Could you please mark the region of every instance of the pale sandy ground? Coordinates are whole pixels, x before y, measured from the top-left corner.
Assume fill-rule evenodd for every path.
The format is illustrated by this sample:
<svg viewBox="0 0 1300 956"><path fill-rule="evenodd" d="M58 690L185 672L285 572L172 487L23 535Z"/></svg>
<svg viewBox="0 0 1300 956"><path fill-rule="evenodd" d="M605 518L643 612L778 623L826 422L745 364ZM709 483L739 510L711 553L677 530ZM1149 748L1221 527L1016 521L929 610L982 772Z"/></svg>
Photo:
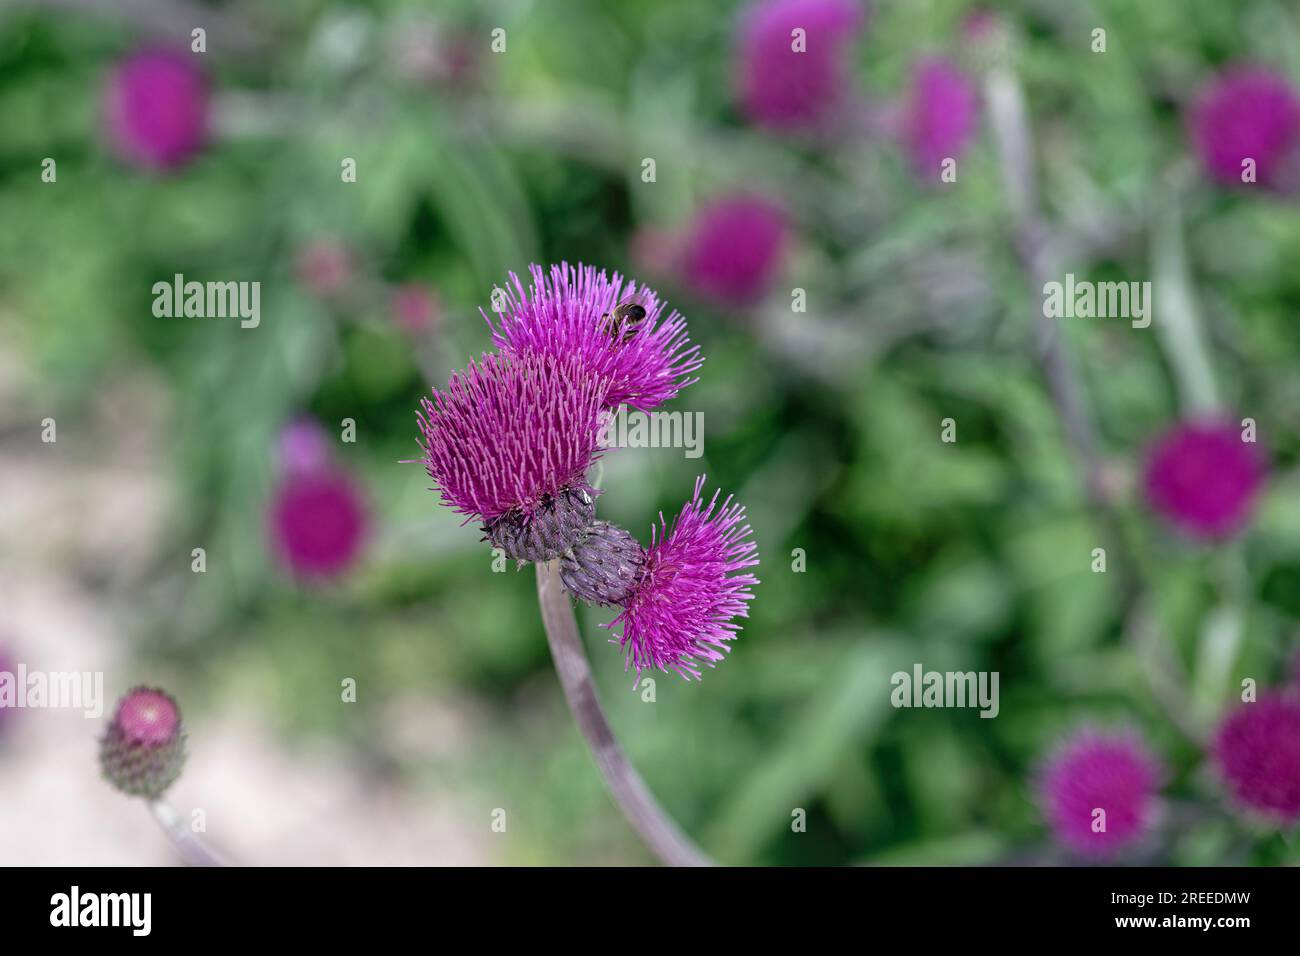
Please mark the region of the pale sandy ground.
<svg viewBox="0 0 1300 956"><path fill-rule="evenodd" d="M0 347L0 635L27 667L45 670L98 670L114 676L129 671L125 642L113 631L123 612L77 579L77 567L123 579L151 557L153 540L166 519L168 501L150 408L158 408L159 392L139 383L102 397L95 422L79 424L80 435L94 434L93 442L75 443L62 422L56 446L39 443L41 409L22 406L19 367ZM259 731L257 715L242 708L240 720L200 726L203 748L193 748L184 775L168 796L184 816L201 807L207 818L206 840L234 862L249 864L351 865L487 864L494 861L488 828L467 828L463 821L481 816L460 797L363 786L353 757L327 744L306 751ZM142 802L117 795L98 776L95 744L103 723L70 710L34 709L20 712L0 754L0 865L149 865L177 863L177 857ZM107 710L121 689L109 678L105 688ZM437 720L437 701L410 704L431 711ZM75 452L93 445L94 454Z"/></svg>

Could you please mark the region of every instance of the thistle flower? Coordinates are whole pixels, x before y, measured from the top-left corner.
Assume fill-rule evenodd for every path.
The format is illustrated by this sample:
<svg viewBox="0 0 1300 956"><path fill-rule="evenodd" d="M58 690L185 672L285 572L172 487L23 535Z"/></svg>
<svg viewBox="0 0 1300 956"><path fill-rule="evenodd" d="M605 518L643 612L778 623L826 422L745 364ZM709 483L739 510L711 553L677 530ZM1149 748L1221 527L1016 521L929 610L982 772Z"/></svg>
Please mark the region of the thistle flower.
<svg viewBox="0 0 1300 956"><path fill-rule="evenodd" d="M1268 69L1240 64L1228 68L1210 80L1194 101L1189 118L1189 133L1208 173L1224 185L1243 185L1243 164L1248 158L1255 163L1255 181L1266 186L1282 186L1294 181L1300 161L1300 99L1286 77Z"/></svg>
<svg viewBox="0 0 1300 956"><path fill-rule="evenodd" d="M398 287L393 293L391 299L391 313L398 327L409 334L418 334L426 331L437 325L439 316L438 303L431 291L421 283L407 283Z"/></svg>
<svg viewBox="0 0 1300 956"><path fill-rule="evenodd" d="M700 294L724 306L741 307L752 305L763 297L779 270L786 243L786 221L782 210L768 200L756 196L740 194L721 198L707 205L696 214L684 241L682 268L687 282Z"/></svg>
<svg viewBox="0 0 1300 956"><path fill-rule="evenodd" d="M320 299L329 299L339 296L347 287L354 277L356 270L355 256L350 248L340 240L331 238L321 238L313 241L298 251L295 263L295 271L298 282L313 296Z"/></svg>
<svg viewBox="0 0 1300 956"><path fill-rule="evenodd" d="M1236 801L1245 807L1281 824L1300 823L1300 697L1293 692L1263 695L1254 703L1244 703L1228 714L1218 729L1211 749L1220 773Z"/></svg>
<svg viewBox="0 0 1300 956"><path fill-rule="evenodd" d="M208 133L209 109L209 89L205 75L191 55L167 49L147 49L128 56L117 65L108 79L103 106L105 123L110 143L123 159L136 166L161 171L175 170L189 162L204 146Z"/></svg>
<svg viewBox="0 0 1300 956"><path fill-rule="evenodd" d="M743 507L729 496L718 509L718 491L705 507L701 498L704 476L698 478L693 496L668 529L661 512L659 528L652 528L652 542L645 552L643 566L633 592L624 600L624 609L608 627L622 626L618 642L626 657L626 666L634 666L638 674L645 669L674 670L686 679L699 678L701 665L713 666L722 659L739 627L732 619L747 616L747 602L754 598L750 588L759 582L752 573L734 574L759 563Z"/></svg>
<svg viewBox="0 0 1300 956"><path fill-rule="evenodd" d="M978 100L974 87L964 74L948 61L937 58L923 58L914 65L911 90L903 123L903 140L918 176L928 179L937 179L943 159L958 157L970 142L975 130Z"/></svg>
<svg viewBox="0 0 1300 956"><path fill-rule="evenodd" d="M272 496L267 521L273 552L285 568L299 579L321 581L339 576L353 565L362 551L369 529L367 510L361 489L349 475L332 465L309 471L286 472Z"/></svg>
<svg viewBox="0 0 1300 956"><path fill-rule="evenodd" d="M185 760L185 735L180 712L175 700L162 690L137 686L123 697L100 743L100 759L103 776L115 787L125 794L157 799L179 777Z"/></svg>
<svg viewBox="0 0 1300 956"><path fill-rule="evenodd" d="M586 472L599 454L599 414L609 390L608 380L584 373L580 356L563 358L546 351L525 351L514 355L487 354L451 379L445 391L433 390L432 400L423 399L419 416L426 471L441 491L443 503L470 518L482 519L490 542L520 561L546 561L560 556L588 529L594 512L593 490L585 479Z"/></svg>
<svg viewBox="0 0 1300 956"><path fill-rule="evenodd" d="M1237 533L1248 521L1266 473L1264 461L1251 443L1243 442L1240 430L1230 421L1201 420L1180 423L1158 439L1148 453L1143 478L1146 497L1153 508L1174 525L1197 538L1218 539Z"/></svg>
<svg viewBox="0 0 1300 956"><path fill-rule="evenodd" d="M810 131L827 128L841 112L852 85L846 63L848 48L864 22L863 10L855 0L765 0L750 7L742 27L735 70L735 85L742 110L754 123L782 132ZM802 47L796 39L795 30L802 30Z"/></svg>
<svg viewBox="0 0 1300 956"><path fill-rule="evenodd" d="M1159 783L1164 771L1135 733L1106 734L1088 728L1075 734L1056 749L1040 773L1037 783L1039 804L1057 840L1077 852L1094 857L1109 857L1141 840L1154 818Z"/></svg>
<svg viewBox="0 0 1300 956"><path fill-rule="evenodd" d="M698 346L690 345L685 320L676 310L664 317L665 308L654 291L588 266L553 265L548 276L539 264L530 266L531 285L528 289L513 272L499 302L500 314L496 321L482 313L493 329L494 342L504 353L529 353L575 360L582 374L603 379L607 383L602 405L613 408L625 403L646 412L676 396L680 390L696 381L691 375L703 365ZM615 309L623 302L635 303L644 313L633 320L617 318Z"/></svg>
<svg viewBox="0 0 1300 956"><path fill-rule="evenodd" d="M305 473L322 471L328 467L332 458L329 438L318 422L309 418L299 418L283 428L277 440L278 463L281 470L287 473Z"/></svg>

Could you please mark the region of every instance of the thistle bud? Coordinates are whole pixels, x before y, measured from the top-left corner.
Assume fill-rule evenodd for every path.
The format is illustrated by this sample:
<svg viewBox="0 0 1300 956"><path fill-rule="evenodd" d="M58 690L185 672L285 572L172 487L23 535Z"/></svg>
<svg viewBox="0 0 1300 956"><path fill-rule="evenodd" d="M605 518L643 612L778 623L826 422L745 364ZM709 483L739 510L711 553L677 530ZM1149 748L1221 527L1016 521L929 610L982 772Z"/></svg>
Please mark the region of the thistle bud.
<svg viewBox="0 0 1300 956"><path fill-rule="evenodd" d="M100 758L103 775L114 787L126 794L157 800L179 776L185 759L185 734L179 709L174 699L160 689L137 687L123 696L100 744Z"/></svg>
<svg viewBox="0 0 1300 956"><path fill-rule="evenodd" d="M597 520L592 523L590 532L560 559L560 576L565 589L576 598L600 605L623 604L631 595L641 574L645 559L644 549L631 533L607 521Z"/></svg>

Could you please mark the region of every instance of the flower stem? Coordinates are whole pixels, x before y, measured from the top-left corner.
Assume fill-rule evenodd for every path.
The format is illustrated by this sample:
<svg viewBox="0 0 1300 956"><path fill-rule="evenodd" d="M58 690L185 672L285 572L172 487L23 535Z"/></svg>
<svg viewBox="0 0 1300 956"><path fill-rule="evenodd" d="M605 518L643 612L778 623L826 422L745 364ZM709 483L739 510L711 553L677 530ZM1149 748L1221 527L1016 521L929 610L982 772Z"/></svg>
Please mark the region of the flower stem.
<svg viewBox="0 0 1300 956"><path fill-rule="evenodd" d="M217 856L205 847L185 824L180 816L170 803L162 799L148 800L150 811L186 863L191 866L218 867L225 865Z"/></svg>
<svg viewBox="0 0 1300 956"><path fill-rule="evenodd" d="M536 564L539 607L560 681L571 711L614 798L627 819L648 847L664 864L674 866L711 866L714 862L699 849L661 808L624 752L601 707L569 597L562 590L557 561Z"/></svg>

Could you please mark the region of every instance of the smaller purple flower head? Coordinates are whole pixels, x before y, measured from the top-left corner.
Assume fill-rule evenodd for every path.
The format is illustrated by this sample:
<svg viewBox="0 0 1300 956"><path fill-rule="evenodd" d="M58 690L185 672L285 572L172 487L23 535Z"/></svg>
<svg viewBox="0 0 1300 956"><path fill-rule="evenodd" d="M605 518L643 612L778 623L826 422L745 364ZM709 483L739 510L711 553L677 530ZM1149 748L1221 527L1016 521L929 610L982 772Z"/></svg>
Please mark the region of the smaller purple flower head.
<svg viewBox="0 0 1300 956"><path fill-rule="evenodd" d="M685 237L681 254L681 266L687 283L698 293L726 307L743 307L755 304L765 295L780 269L786 245L786 217L782 210L769 200L754 195L738 194L717 199L698 211Z"/></svg>
<svg viewBox="0 0 1300 956"><path fill-rule="evenodd" d="M1241 429L1228 420L1206 419L1180 423L1160 437L1148 451L1143 478L1145 496L1153 508L1167 520L1186 533L1201 539L1221 539L1237 532L1249 521L1257 495L1266 477L1265 462L1253 443L1243 441Z"/></svg>
<svg viewBox="0 0 1300 956"><path fill-rule="evenodd" d="M298 474L323 471L329 466L332 459L332 451L329 438L323 427L313 419L304 417L295 420L283 428L278 436L277 445L278 464L282 472Z"/></svg>
<svg viewBox="0 0 1300 956"><path fill-rule="evenodd" d="M530 267L532 285L526 288L517 275L511 272L508 286L494 294L499 315L496 321L482 313L493 329L494 342L504 353L529 353L575 361L585 376L604 379L607 389L601 403L610 409L625 403L647 412L677 395L680 390L698 380L690 376L703 365L698 346L690 345L685 318L674 310L664 317L665 306L652 290L590 266L553 265L548 275L539 264Z"/></svg>
<svg viewBox="0 0 1300 956"><path fill-rule="evenodd" d="M139 167L161 171L175 170L190 161L204 146L208 133L210 92L206 76L192 55L167 49L146 49L129 56L117 64L107 82L104 100L104 115L110 143L124 160Z"/></svg>
<svg viewBox="0 0 1300 956"><path fill-rule="evenodd" d="M1268 69L1237 64L1216 75L1203 87L1192 106L1189 122L1190 135L1208 174L1224 185L1242 186L1245 160L1254 160L1255 181L1266 186L1279 187L1292 183L1300 173L1300 100L1290 82L1283 76Z"/></svg>
<svg viewBox="0 0 1300 956"><path fill-rule="evenodd" d="M426 470L441 492L443 503L471 519L481 518L492 544L518 560L550 560L562 554L584 533L594 514L593 491L584 476L599 454L600 415L609 387L607 380L585 373L579 356L561 356L547 352L526 351L511 355L490 353L452 377L445 391L434 389L431 398L422 400L419 417Z"/></svg>
<svg viewBox="0 0 1300 956"><path fill-rule="evenodd" d="M735 85L742 110L755 123L780 132L806 132L828 128L842 111L852 87L847 62L847 50L865 21L864 11L856 0L762 0L748 9L740 34L735 70Z"/></svg>
<svg viewBox="0 0 1300 956"><path fill-rule="evenodd" d="M1155 817L1158 790L1164 770L1135 732L1106 733L1085 728L1064 741L1052 754L1037 776L1037 794L1042 813L1058 841L1073 850L1091 857L1110 857L1142 839Z"/></svg>
<svg viewBox="0 0 1300 956"><path fill-rule="evenodd" d="M1255 702L1242 704L1229 713L1219 727L1212 746L1212 753L1220 773L1235 800L1242 806L1278 823L1293 824L1300 822L1300 695L1292 692L1263 695Z"/></svg>
<svg viewBox="0 0 1300 956"><path fill-rule="evenodd" d="M185 759L183 726L179 708L175 700L162 690L138 686L123 697L100 743L100 759L103 775L113 786L125 793L155 800L179 777Z"/></svg>
<svg viewBox="0 0 1300 956"><path fill-rule="evenodd" d="M393 293L391 299L391 313L398 327L408 334L417 335L436 327L440 318L437 298L430 289L420 283L413 282L400 285Z"/></svg>
<svg viewBox="0 0 1300 956"><path fill-rule="evenodd" d="M361 488L347 473L335 467L326 466L308 471L287 471L273 492L267 515L267 525L272 551L283 567L301 580L319 582L338 577L354 565L363 550L369 529L368 511Z"/></svg>
<svg viewBox="0 0 1300 956"><path fill-rule="evenodd" d="M643 567L633 592L623 601L624 609L607 627L623 627L617 642L626 654L626 665L638 671L654 668L675 671L688 680L701 677L700 666L713 666L722 659L740 627L733 619L746 617L757 579L752 573L734 573L760 563L743 507L729 496L718 509L718 491L705 507L701 498L704 476L698 478L692 498L668 528L661 513L659 528L652 528L652 544L645 550Z"/></svg>
<svg viewBox="0 0 1300 956"><path fill-rule="evenodd" d="M938 181L944 159L959 157L974 136L978 109L978 99L974 87L964 73L948 61L937 58L922 58L914 64L911 89L903 119L902 139L918 176L925 180Z"/></svg>
<svg viewBox="0 0 1300 956"><path fill-rule="evenodd" d="M295 263L295 271L298 282L311 295L320 299L330 299L341 295L353 280L357 271L356 257L349 246L337 238L318 238L298 250Z"/></svg>

